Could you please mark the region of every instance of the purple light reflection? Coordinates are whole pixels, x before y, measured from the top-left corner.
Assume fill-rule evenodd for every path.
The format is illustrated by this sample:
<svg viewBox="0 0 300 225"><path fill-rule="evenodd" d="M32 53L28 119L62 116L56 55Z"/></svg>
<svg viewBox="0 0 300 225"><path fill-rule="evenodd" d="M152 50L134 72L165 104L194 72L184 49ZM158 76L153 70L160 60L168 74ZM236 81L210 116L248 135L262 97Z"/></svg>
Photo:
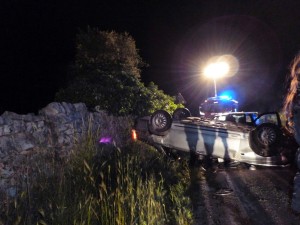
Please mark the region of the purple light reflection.
<svg viewBox="0 0 300 225"><path fill-rule="evenodd" d="M101 139L100 137L99 143L105 143L103 144L111 143L112 142L112 138L110 137L102 137Z"/></svg>

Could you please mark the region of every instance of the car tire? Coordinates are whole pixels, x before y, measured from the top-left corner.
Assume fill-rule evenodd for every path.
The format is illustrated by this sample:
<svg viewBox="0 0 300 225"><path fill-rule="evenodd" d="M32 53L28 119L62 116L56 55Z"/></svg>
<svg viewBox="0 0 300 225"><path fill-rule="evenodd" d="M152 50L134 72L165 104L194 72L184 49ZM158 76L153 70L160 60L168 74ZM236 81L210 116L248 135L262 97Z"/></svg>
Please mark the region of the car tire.
<svg viewBox="0 0 300 225"><path fill-rule="evenodd" d="M265 123L260 125L250 132L250 146L255 153L261 156L267 157L272 156L277 154L277 149L280 145L280 143L282 139L282 133L278 126L274 124L270 123Z"/></svg>
<svg viewBox="0 0 300 225"><path fill-rule="evenodd" d="M165 135L170 128L172 123L172 119L170 114L167 112L163 110L158 110L152 114L150 118L150 120L149 129L150 133L162 136Z"/></svg>
<svg viewBox="0 0 300 225"><path fill-rule="evenodd" d="M186 118L191 116L191 115L190 111L186 108L177 108L174 112L172 116L173 120L178 121L179 121Z"/></svg>

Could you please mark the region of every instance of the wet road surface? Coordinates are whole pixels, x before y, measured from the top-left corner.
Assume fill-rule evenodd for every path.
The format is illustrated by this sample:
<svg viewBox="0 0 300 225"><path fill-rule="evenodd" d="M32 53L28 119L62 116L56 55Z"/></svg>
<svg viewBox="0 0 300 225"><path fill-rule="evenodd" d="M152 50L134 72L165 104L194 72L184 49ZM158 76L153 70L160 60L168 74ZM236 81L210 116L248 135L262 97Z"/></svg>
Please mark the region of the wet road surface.
<svg viewBox="0 0 300 225"><path fill-rule="evenodd" d="M291 202L294 176L296 172L294 168L288 167L283 168L253 167L239 166L235 168L222 168L204 171L197 167L191 168L191 176L192 180L191 189L191 195L193 203L193 208L195 219L195 225L216 225L214 224L231 225L237 224L246 225L286 225L300 225L300 216L294 213L291 209Z"/></svg>

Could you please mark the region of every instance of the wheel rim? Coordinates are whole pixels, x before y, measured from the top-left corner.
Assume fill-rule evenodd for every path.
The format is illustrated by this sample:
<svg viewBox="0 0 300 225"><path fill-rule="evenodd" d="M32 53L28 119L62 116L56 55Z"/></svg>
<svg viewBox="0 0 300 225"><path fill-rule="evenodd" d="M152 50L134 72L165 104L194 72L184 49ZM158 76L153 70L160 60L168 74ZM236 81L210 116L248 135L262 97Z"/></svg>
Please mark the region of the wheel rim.
<svg viewBox="0 0 300 225"><path fill-rule="evenodd" d="M159 113L160 114L155 115L153 119L153 123L154 127L158 129L162 129L166 127L167 125L167 119L163 114Z"/></svg>
<svg viewBox="0 0 300 225"><path fill-rule="evenodd" d="M262 128L262 129L259 134L259 140L263 145L268 146L272 144L276 141L276 137L277 137L275 130L269 127L266 127Z"/></svg>

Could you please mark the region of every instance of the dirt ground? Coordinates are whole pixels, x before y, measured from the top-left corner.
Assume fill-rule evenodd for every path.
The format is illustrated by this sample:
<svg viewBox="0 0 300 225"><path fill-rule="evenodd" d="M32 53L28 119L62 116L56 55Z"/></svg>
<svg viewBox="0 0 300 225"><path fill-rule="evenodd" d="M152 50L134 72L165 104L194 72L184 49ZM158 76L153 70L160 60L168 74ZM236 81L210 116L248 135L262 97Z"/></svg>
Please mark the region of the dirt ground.
<svg viewBox="0 0 300 225"><path fill-rule="evenodd" d="M263 167L251 167L244 165L240 165L229 168L225 168L219 165L213 169L204 170L200 167L193 167L191 170L192 183L191 188L191 195L193 203L193 209L195 217L195 225L216 225L220 224L225 225L257 225L286 225L300 225L300 216L294 213L290 208L293 188L293 181L296 170L292 167L277 168Z"/></svg>

